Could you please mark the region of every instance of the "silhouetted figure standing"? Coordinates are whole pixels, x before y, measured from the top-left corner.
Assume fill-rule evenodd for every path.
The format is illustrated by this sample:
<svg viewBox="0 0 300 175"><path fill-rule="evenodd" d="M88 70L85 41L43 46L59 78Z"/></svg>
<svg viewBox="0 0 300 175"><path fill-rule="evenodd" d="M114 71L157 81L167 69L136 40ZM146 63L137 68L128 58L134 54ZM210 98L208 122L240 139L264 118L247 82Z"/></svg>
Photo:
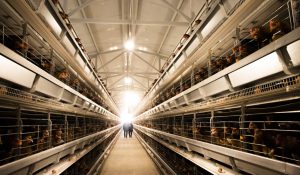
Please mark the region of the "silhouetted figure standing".
<svg viewBox="0 0 300 175"><path fill-rule="evenodd" d="M129 129L130 125L129 127L130 124L126 122L126 123L123 124L124 138L128 138L127 137L129 131Z"/></svg>
<svg viewBox="0 0 300 175"><path fill-rule="evenodd" d="M131 123L129 123L129 131L128 129L129 133L129 137L131 138L132 136L133 128L133 124Z"/></svg>

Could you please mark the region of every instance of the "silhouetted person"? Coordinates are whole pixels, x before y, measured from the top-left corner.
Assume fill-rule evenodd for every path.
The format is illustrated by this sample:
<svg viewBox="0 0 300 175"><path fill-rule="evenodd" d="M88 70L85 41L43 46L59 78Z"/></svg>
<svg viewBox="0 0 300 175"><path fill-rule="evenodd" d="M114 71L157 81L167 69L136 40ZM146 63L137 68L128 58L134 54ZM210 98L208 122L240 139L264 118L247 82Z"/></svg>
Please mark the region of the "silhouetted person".
<svg viewBox="0 0 300 175"><path fill-rule="evenodd" d="M131 123L129 123L129 130L128 128L129 134L130 139L132 136L133 128L133 124Z"/></svg>
<svg viewBox="0 0 300 175"><path fill-rule="evenodd" d="M128 138L127 137L129 130L129 122L128 124L127 122L123 124L124 138Z"/></svg>

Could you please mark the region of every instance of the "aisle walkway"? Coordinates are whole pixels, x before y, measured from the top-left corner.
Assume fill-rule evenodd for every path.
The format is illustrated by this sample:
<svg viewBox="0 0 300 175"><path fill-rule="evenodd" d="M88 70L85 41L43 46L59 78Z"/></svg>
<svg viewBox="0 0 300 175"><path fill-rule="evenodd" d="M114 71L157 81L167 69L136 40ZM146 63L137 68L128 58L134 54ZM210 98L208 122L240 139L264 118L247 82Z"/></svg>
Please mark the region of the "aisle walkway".
<svg viewBox="0 0 300 175"><path fill-rule="evenodd" d="M122 132L108 157L105 162L102 169L101 175L146 175L144 174L151 175L158 175L160 174L155 165L155 164L144 149L140 143L134 135L134 133L132 138L123 138L123 134Z"/></svg>

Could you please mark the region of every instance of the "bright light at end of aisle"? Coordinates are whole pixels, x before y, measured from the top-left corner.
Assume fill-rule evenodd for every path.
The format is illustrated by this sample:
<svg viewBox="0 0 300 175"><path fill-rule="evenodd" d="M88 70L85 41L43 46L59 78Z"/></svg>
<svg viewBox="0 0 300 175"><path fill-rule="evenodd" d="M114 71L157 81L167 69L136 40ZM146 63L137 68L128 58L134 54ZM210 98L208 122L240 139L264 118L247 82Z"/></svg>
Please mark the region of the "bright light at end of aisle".
<svg viewBox="0 0 300 175"><path fill-rule="evenodd" d="M136 92L132 91L126 91L124 95L124 99L123 99L125 104L127 104L127 107L131 108L136 106L140 101L140 98Z"/></svg>
<svg viewBox="0 0 300 175"><path fill-rule="evenodd" d="M127 123L133 122L132 121L133 117L131 117L133 116L127 113L123 113L121 116L121 120L122 124Z"/></svg>

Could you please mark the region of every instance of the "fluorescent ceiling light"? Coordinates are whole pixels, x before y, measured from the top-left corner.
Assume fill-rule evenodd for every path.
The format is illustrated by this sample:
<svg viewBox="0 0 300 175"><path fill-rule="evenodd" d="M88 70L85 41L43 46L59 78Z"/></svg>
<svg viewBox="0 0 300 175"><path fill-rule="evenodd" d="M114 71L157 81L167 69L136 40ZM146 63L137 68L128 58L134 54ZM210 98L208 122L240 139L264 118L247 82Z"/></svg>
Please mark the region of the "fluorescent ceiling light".
<svg viewBox="0 0 300 175"><path fill-rule="evenodd" d="M147 47L139 47L138 49L140 50L147 51L148 50Z"/></svg>
<svg viewBox="0 0 300 175"><path fill-rule="evenodd" d="M117 50L119 48L116 46L112 46L114 47L110 47L109 50Z"/></svg>

